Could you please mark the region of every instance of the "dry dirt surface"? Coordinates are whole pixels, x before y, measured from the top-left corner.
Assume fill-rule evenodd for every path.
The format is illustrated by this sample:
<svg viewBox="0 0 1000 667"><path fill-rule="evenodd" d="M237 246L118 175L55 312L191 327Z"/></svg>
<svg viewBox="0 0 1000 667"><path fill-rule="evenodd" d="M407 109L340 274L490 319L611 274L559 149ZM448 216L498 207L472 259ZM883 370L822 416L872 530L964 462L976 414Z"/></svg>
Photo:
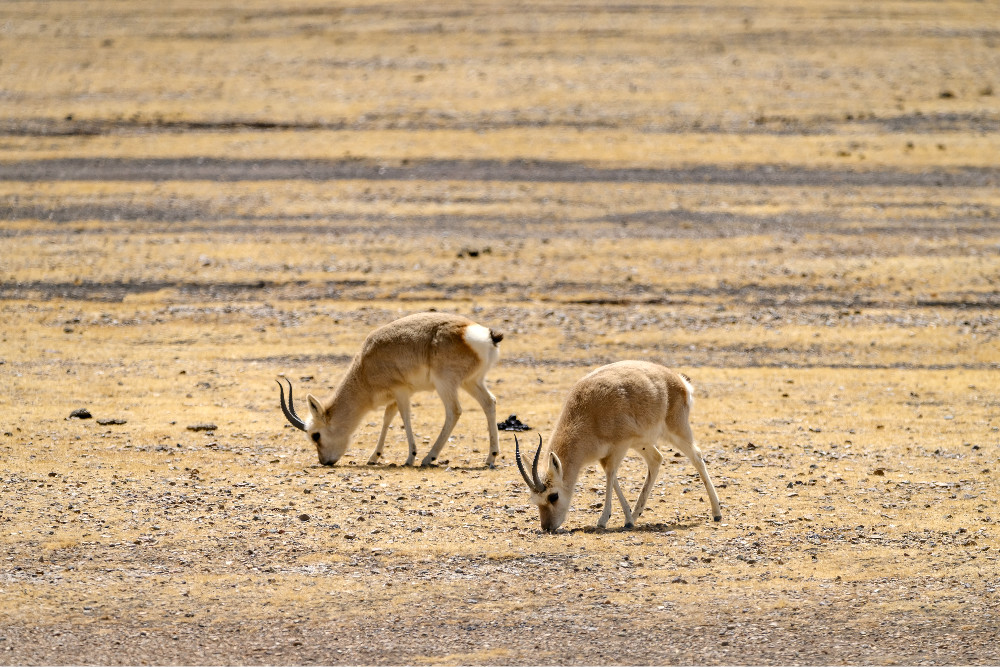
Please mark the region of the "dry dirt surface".
<svg viewBox="0 0 1000 667"><path fill-rule="evenodd" d="M996 2L841 2L535 3L105 2L4 2L0 17L0 664L995 664L1000 662L998 579L1000 302L1000 11ZM384 465L364 466L379 431L379 414L365 419L340 464L328 468L278 410L276 377L291 379L302 412L306 393L328 394L370 330L404 314L430 309L462 313L506 334L490 381L501 419L513 413L547 440L569 386L599 364L631 358L659 361L694 378L693 427L722 499L723 521L715 524L693 467L670 451L645 513L629 531L617 506L607 530L597 530L604 477L593 467L583 477L563 531L543 534L513 460L513 433L502 432L499 466L487 470L484 421L471 399L437 468L408 468L400 422L390 430ZM414 426L421 458L444 418L437 397L424 393L414 401ZM620 473L626 496L636 497L645 469L636 457Z"/></svg>

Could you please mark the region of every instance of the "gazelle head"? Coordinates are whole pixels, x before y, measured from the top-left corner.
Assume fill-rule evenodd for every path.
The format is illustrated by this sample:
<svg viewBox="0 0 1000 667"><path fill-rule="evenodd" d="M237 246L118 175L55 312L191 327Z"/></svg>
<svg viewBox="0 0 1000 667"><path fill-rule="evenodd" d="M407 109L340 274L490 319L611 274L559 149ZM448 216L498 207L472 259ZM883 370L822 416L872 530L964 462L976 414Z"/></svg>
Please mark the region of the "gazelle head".
<svg viewBox="0 0 1000 667"><path fill-rule="evenodd" d="M539 434L539 444L532 463L530 478L526 471L519 448L519 444L515 435L515 455L519 470L531 493L530 500L538 506L542 530L553 532L559 528L565 519L571 502L572 489L567 489L564 483L562 463L556 453L550 452L548 469L544 476L544 481L539 478L538 465L542 447L542 438Z"/></svg>
<svg viewBox="0 0 1000 667"><path fill-rule="evenodd" d="M288 402L286 406L282 384L279 380L280 403L282 411L287 419L294 427L307 433L311 441L316 447L320 464L333 466L345 452L349 443L350 433L339 432L331 427L327 412L318 400L311 394L306 397L310 413L309 417L304 422L296 413L294 407L291 382L286 378L289 391Z"/></svg>

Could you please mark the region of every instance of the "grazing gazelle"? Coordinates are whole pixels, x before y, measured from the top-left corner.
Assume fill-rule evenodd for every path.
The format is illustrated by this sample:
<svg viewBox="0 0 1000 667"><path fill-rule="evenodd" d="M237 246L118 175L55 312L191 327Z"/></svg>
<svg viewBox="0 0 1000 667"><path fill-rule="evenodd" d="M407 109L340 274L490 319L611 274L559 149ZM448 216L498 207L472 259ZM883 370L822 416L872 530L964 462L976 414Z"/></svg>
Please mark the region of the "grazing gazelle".
<svg viewBox="0 0 1000 667"><path fill-rule="evenodd" d="M310 394L307 398L310 414L304 421L294 411L291 382L287 407L279 380L281 409L292 426L308 433L316 447L321 465L333 465L345 453L352 435L367 412L385 405L381 434L367 464L375 464L381 459L388 427L398 411L402 417L409 448L406 464L413 465L417 451L410 419L410 396L417 391L435 390L445 405L445 422L434 444L422 461L421 466L433 465L452 432L461 413L458 392L460 387L476 399L485 414L489 429L490 450L485 463L491 468L499 451L495 406L496 400L485 384L485 375L499 358L498 344L504 336L461 316L432 312L407 316L376 329L366 338L361 349L333 394L322 402Z"/></svg>
<svg viewBox="0 0 1000 667"><path fill-rule="evenodd" d="M699 449L695 444L688 420L693 391L688 378L658 364L640 361L621 361L594 370L576 383L569 394L549 442L547 471L540 477L538 467L542 446L541 436L528 477L515 436L515 450L518 467L531 492L531 500L538 506L543 530L554 531L562 524L568 511L579 474L587 465L599 461L607 477L604 508L597 527L605 528L612 512L612 489L617 496L625 515L625 526L630 528L644 509L662 461L662 456L656 447L657 441L666 435L668 443L687 456L695 466L708 492L714 520L721 521L720 503ZM646 480L634 507L631 511L617 479L617 470L629 449L634 449L644 458L648 468Z"/></svg>

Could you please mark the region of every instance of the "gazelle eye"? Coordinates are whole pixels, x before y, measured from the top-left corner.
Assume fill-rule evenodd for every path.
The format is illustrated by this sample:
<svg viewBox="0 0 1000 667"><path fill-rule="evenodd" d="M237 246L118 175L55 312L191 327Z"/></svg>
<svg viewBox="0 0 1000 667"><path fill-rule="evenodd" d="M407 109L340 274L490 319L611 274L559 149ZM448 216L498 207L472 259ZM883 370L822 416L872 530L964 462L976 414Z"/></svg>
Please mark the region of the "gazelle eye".
<svg viewBox="0 0 1000 667"><path fill-rule="evenodd" d="M555 492L548 495L547 499L549 503L554 503L558 501L559 496L557 492Z"/></svg>
<svg viewBox="0 0 1000 667"><path fill-rule="evenodd" d="M311 434L312 439L316 444L320 444L321 434L318 432L316 432Z"/></svg>

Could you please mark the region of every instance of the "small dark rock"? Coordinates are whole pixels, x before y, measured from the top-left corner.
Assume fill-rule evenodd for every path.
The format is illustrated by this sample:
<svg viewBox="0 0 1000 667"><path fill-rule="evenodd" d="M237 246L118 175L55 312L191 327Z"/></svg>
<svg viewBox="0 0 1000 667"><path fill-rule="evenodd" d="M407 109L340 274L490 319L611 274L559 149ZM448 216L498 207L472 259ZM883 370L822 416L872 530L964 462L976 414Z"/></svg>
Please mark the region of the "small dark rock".
<svg viewBox="0 0 1000 667"><path fill-rule="evenodd" d="M304 513L298 516L298 520L305 522L310 520L310 516L308 514Z"/></svg>
<svg viewBox="0 0 1000 667"><path fill-rule="evenodd" d="M516 416L512 414L504 421L497 424L499 430L508 431L524 431L531 430L531 427L521 422Z"/></svg>
<svg viewBox="0 0 1000 667"><path fill-rule="evenodd" d="M198 432L199 431L213 431L217 429L217 427L215 424L207 423L197 424L186 426L187 430Z"/></svg>
<svg viewBox="0 0 1000 667"><path fill-rule="evenodd" d="M457 255L458 258L462 258L467 257L472 258L476 258L483 254L491 254L492 251L490 247L479 249L465 247L460 250Z"/></svg>
<svg viewBox="0 0 1000 667"><path fill-rule="evenodd" d="M74 419L88 419L92 418L92 415L88 409L84 408L80 408L71 412L69 418Z"/></svg>

